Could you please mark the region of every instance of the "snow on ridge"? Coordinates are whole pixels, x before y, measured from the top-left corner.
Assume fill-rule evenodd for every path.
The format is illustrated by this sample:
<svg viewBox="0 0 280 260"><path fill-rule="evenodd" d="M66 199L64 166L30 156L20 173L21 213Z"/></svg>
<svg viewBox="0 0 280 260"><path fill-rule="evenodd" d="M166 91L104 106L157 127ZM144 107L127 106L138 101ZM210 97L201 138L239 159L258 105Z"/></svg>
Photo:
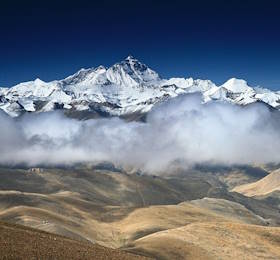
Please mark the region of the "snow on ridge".
<svg viewBox="0 0 280 260"><path fill-rule="evenodd" d="M71 109L79 111L84 111L93 109L97 106L102 110L109 114L118 116L132 113L145 112L149 111L155 104L177 96L182 94L193 93L197 92L202 94L202 102L219 101L228 102L243 105L249 104L258 101L262 101L273 107L280 108L280 92L274 92L270 90L258 87L254 88L249 86L245 80L233 78L230 79L220 86L215 85L213 81L189 78L179 78L161 79L157 73L130 55L124 60L115 64L109 68L102 66L95 68L81 69L74 74L62 80L57 80L49 82L45 82L39 79L32 81L24 82L10 88L0 88L0 109L12 116L17 116L22 112L26 111L31 112L35 111L40 112L51 111L58 108Z"/></svg>

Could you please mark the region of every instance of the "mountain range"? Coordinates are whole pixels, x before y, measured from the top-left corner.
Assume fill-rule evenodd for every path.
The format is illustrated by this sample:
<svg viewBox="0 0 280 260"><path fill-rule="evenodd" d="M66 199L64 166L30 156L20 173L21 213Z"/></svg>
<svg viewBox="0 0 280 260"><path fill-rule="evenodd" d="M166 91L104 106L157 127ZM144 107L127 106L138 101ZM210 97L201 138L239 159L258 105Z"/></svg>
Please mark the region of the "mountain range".
<svg viewBox="0 0 280 260"><path fill-rule="evenodd" d="M163 79L154 71L130 55L124 60L115 64L109 68L102 66L96 68L82 69L76 73L64 79L45 82L39 79L22 83L9 88L0 88L0 109L13 117L19 116L26 112L44 112L62 109L70 115L86 117L103 116L126 116L138 114L144 114L152 109L152 107L156 104L181 95L191 93L201 93L202 102L205 103L213 101L218 102L227 102L240 105L247 105L256 102L262 102L275 109L280 109L280 91L276 92L268 89L257 87L251 87L245 80L232 78L219 86L209 80L205 80L189 78L177 78Z"/></svg>

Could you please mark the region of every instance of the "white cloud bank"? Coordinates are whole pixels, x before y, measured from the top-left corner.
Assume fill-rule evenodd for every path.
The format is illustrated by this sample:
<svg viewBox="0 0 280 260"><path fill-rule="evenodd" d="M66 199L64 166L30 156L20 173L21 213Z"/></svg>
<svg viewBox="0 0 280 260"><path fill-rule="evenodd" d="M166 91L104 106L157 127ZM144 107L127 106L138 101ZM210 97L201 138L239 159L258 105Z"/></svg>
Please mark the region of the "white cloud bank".
<svg viewBox="0 0 280 260"><path fill-rule="evenodd" d="M239 164L246 164L276 162L280 162L280 121L278 113L271 113L264 104L253 104L246 107L217 103L202 105L199 96L193 95L176 98L159 106L148 115L146 123L136 122L126 122L118 118L102 119L97 119L82 121L67 118L60 112L33 114L29 114L15 120L0 112L0 164L18 164L22 163L32 166L41 164L48 165L70 165L75 163L108 161L123 166L129 166L149 171L162 171L172 163L179 160L188 166L198 163Z"/></svg>

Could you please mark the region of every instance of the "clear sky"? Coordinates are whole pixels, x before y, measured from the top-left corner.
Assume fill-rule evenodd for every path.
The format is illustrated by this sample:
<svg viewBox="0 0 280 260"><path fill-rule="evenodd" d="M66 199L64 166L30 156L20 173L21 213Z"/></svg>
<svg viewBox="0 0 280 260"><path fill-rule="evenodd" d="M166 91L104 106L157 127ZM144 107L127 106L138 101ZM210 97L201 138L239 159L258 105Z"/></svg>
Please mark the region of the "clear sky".
<svg viewBox="0 0 280 260"><path fill-rule="evenodd" d="M0 2L0 86L11 86L23 81L32 80L38 77L46 81L63 78L75 72L82 67L94 67L100 65L109 66L131 54L155 70L164 78L176 76L210 79L218 84L222 83L230 77L244 78L253 86L257 85L280 90L280 6L280 1L266 0L234 0L159 1L146 0L136 1L76 1L37 1L26 0L22 1L5 1Z"/></svg>

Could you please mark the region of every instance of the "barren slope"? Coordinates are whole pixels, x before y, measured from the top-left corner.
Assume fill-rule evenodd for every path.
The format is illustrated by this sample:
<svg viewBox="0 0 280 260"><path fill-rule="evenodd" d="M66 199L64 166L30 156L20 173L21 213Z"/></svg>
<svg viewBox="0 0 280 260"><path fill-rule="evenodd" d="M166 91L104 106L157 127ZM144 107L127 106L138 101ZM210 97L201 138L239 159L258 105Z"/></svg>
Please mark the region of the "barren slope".
<svg viewBox="0 0 280 260"><path fill-rule="evenodd" d="M244 194L246 196L251 196L249 197L266 195L275 191L279 191L280 189L280 169L274 171L265 177L260 180L256 182L251 183L238 186L233 189L233 191Z"/></svg>
<svg viewBox="0 0 280 260"><path fill-rule="evenodd" d="M118 250L115 250L96 245L86 242L75 241L68 238L37 230L17 225L0 222L0 258L3 259L128 259L145 259L145 257L135 255Z"/></svg>
<svg viewBox="0 0 280 260"><path fill-rule="evenodd" d="M140 251L149 256L159 256L167 250L165 240L153 243L139 244L162 231L171 232L165 239L173 239L172 230L195 225L219 225L216 223L228 223L224 230L232 223L263 226L270 225L277 225L279 218L278 210L266 203L235 193L228 192L224 184L213 176L204 174L191 174L179 177L160 177L126 173L107 165L102 168L87 169L83 168L59 169L43 169L36 171L30 171L22 169L0 169L1 180L0 185L0 220L12 222L73 238L82 242L88 241L112 248L129 248L134 252ZM177 251L179 260L182 252L188 251L189 256L205 258L210 256L196 246L192 247L184 244L184 249ZM166 255L175 258L177 247L171 247ZM156 247L155 251L150 250L150 246ZM176 240L176 246L182 242Z"/></svg>
<svg viewBox="0 0 280 260"><path fill-rule="evenodd" d="M158 232L137 240L129 246L129 250L136 252L140 252L152 256L157 256L157 259L244 259L280 259L280 228L273 228L235 223L225 223L221 222L215 223L196 223L184 226L179 228Z"/></svg>

